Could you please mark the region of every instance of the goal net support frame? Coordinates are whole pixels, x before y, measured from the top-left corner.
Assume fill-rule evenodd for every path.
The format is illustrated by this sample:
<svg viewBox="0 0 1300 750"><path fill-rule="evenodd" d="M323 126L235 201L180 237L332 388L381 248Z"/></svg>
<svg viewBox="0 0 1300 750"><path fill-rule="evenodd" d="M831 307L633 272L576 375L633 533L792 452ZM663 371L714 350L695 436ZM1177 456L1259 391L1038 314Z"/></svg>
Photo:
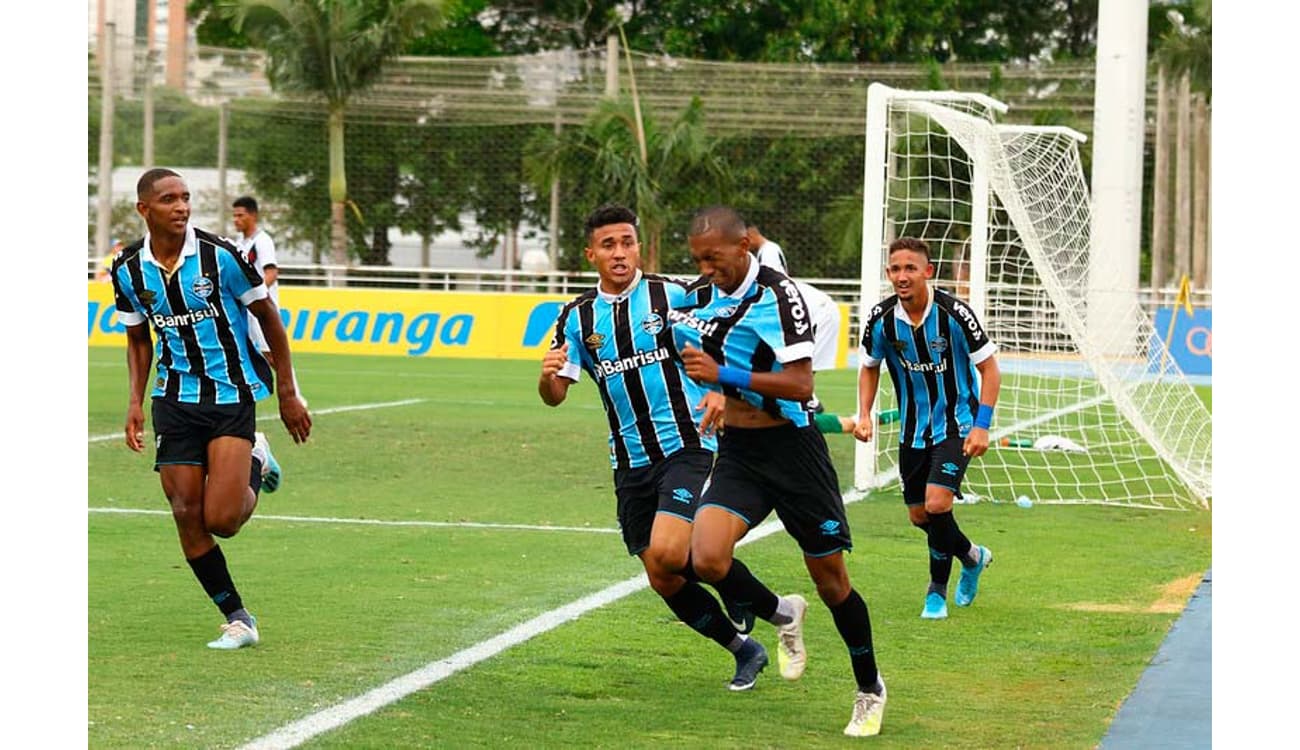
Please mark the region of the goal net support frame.
<svg viewBox="0 0 1300 750"><path fill-rule="evenodd" d="M1091 202L1077 147L1087 138L1066 127L999 124L1008 106L984 94L943 91L903 91L877 83L869 87L866 117L862 256L858 342L873 306L893 292L884 273L888 243L905 234L927 240L938 270L932 284L956 293L974 309L998 347L1003 386L986 455L971 462L963 484L964 500L1012 501L1023 495L1045 503L1095 503L1158 508L1209 507L1212 474L1210 413L1169 353L1149 314L1138 305L1137 289L1099 289L1090 272ZM874 440L855 445L854 489L865 492L897 482L898 413L890 379L883 376L876 402Z"/></svg>

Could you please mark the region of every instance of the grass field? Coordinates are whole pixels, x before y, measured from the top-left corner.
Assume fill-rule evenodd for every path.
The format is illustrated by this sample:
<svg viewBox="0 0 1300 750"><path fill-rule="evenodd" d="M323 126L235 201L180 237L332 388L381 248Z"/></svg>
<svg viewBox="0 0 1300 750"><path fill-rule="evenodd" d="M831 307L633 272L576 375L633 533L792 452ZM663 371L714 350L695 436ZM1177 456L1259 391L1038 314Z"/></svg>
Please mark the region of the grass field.
<svg viewBox="0 0 1300 750"><path fill-rule="evenodd" d="M550 410L536 397L536 363L301 355L295 360L316 421L311 443L294 447L268 405L259 411L286 476L281 491L263 497L256 517L223 547L246 605L258 616L263 642L255 649L219 653L204 648L222 620L184 563L149 455L131 454L120 438L127 390L121 350L89 350L88 743L91 747L236 747L343 703L585 597L643 576L617 535L603 415L590 382L574 388L566 405ZM997 553L974 606L935 623L918 619L928 575L924 538L909 525L896 493L884 492L847 507L857 550L847 558L851 577L870 605L878 658L890 690L883 735L866 741L842 737L854 694L848 659L827 610L817 602L794 542L781 531L746 545L737 553L778 592L801 592L812 601L805 629L810 662L802 680L787 684L772 666L749 693L730 694L731 656L677 622L658 597L644 586L490 657L304 742L305 747L702 747L817 748L868 742L874 747L1083 748L1095 746L1211 561L1211 514L1085 506L963 505L957 513L967 534ZM818 375L818 395L833 409L854 404L853 372ZM829 438L843 485L851 478L852 438ZM773 651L775 630L761 621L754 632Z"/></svg>

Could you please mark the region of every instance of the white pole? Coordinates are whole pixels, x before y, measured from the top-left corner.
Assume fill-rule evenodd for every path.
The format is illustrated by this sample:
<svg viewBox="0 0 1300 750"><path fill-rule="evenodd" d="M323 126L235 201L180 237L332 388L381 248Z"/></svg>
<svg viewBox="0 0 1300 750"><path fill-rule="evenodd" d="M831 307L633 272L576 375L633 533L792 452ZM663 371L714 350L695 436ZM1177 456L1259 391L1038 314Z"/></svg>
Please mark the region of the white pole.
<svg viewBox="0 0 1300 750"><path fill-rule="evenodd" d="M987 278L989 223L989 206L990 190L987 158L976 158L973 162L971 193L972 199L969 265L968 269L969 295L968 302L981 320L987 320Z"/></svg>
<svg viewBox="0 0 1300 750"><path fill-rule="evenodd" d="M1117 336L1113 333L1132 328L1128 318L1136 301L1139 274L1142 192L1142 163L1145 120L1146 45L1148 3L1131 0L1101 0L1099 5L1093 152L1091 250L1088 305L1088 335L1099 354L1121 354L1132 337Z"/></svg>
<svg viewBox="0 0 1300 750"><path fill-rule="evenodd" d="M879 83L869 85L865 132L863 228L858 340L861 341L861 328L867 321L871 310L880 300L880 276L883 263L885 224L884 206L886 186L888 110L892 89ZM854 488L865 490L871 487L875 479L875 441L867 442L855 441Z"/></svg>
<svg viewBox="0 0 1300 750"><path fill-rule="evenodd" d="M110 251L111 214L113 182L112 177L114 138L113 126L115 89L115 71L114 60L116 52L115 23L109 22L104 24L103 40L96 52L100 65L101 97L101 127L99 143L97 182L96 245L97 258L102 258Z"/></svg>

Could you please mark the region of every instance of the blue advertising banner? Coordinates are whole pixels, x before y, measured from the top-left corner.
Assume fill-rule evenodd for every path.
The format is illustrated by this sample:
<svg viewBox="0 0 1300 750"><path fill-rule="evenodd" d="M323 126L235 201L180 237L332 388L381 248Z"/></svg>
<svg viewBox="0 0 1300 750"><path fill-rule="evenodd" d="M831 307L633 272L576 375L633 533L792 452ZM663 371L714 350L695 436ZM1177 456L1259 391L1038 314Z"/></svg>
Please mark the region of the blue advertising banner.
<svg viewBox="0 0 1300 750"><path fill-rule="evenodd" d="M1180 307L1170 336L1171 317L1175 307L1157 307L1154 323L1157 335L1163 342L1168 335L1167 347L1170 355L1186 375L1212 375L1212 310L1208 308L1194 308L1190 315Z"/></svg>

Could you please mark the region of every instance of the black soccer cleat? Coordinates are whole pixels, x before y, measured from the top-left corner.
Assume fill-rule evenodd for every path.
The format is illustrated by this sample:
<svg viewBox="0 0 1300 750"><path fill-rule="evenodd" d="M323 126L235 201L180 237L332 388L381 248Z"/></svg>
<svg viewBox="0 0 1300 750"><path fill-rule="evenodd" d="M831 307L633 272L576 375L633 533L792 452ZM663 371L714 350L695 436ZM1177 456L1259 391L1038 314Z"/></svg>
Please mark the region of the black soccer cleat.
<svg viewBox="0 0 1300 750"><path fill-rule="evenodd" d="M736 672L729 685L730 691L744 691L752 689L759 675L769 662L766 650L757 640L749 637L735 654L736 662Z"/></svg>

